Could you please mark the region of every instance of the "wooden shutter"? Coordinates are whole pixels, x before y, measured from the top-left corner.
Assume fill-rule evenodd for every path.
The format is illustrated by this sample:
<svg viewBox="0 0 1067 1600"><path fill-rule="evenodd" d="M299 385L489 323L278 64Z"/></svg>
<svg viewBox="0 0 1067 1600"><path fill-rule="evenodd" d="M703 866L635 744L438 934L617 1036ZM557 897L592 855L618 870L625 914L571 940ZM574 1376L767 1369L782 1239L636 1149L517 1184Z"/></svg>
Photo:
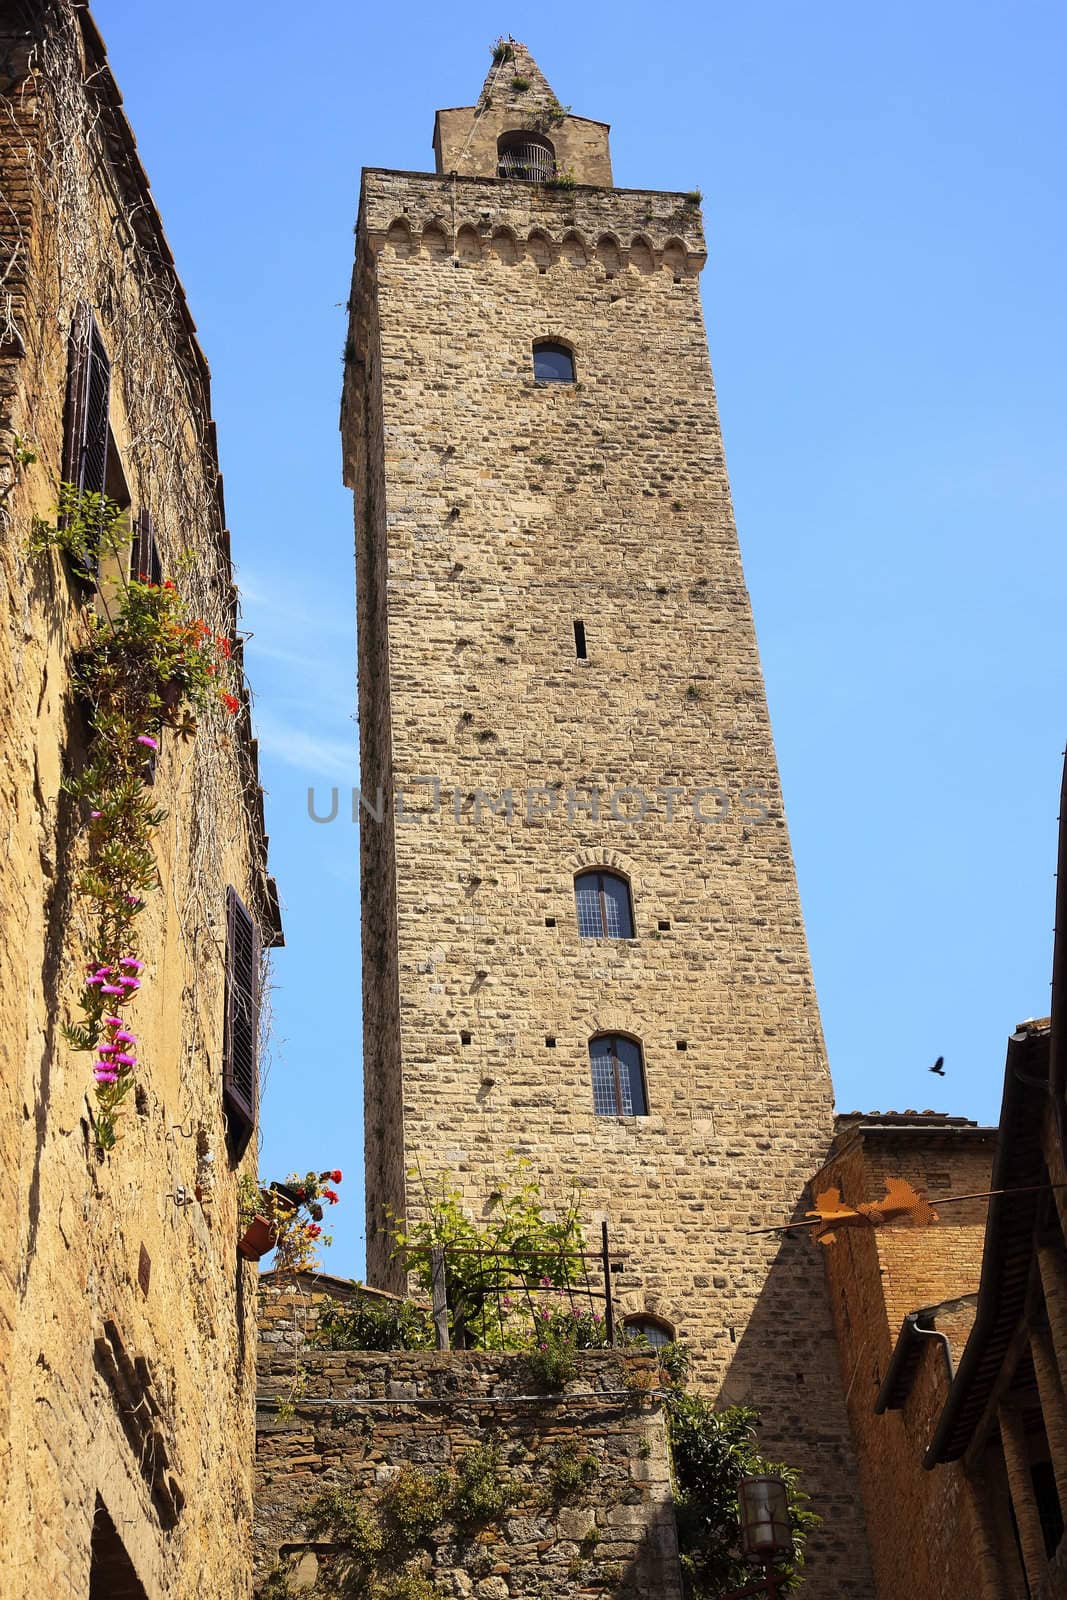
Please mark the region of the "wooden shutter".
<svg viewBox="0 0 1067 1600"><path fill-rule="evenodd" d="M260 944L259 931L253 918L234 889L228 886L226 901L227 932L223 1072L223 1096L233 1145L242 1151L255 1126L258 1095L258 1042L259 996L258 988Z"/></svg>
<svg viewBox="0 0 1067 1600"><path fill-rule="evenodd" d="M96 320L88 306L81 302L76 309L71 328L68 356L68 377L62 477L80 491L104 494L106 485L108 446L110 389L110 364Z"/></svg>
<svg viewBox="0 0 1067 1600"><path fill-rule="evenodd" d="M134 580L145 579L149 582L157 585L162 582L162 566L155 538L151 514L146 510L141 510L135 520L134 524L130 558L130 577Z"/></svg>
<svg viewBox="0 0 1067 1600"><path fill-rule="evenodd" d="M72 324L69 345L67 402L63 468L63 479L81 490L103 494L106 483L110 388L110 364L96 320L88 306L79 303Z"/></svg>

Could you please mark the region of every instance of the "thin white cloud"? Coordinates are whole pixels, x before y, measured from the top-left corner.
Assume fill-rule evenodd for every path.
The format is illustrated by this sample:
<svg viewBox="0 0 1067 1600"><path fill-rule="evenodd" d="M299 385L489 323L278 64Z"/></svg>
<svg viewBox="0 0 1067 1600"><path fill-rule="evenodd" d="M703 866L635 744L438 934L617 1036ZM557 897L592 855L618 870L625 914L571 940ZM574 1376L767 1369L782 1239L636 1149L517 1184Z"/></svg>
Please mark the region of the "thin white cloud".
<svg viewBox="0 0 1067 1600"><path fill-rule="evenodd" d="M309 732L306 728L296 727L257 709L255 725L261 752L304 773L309 784L327 780L353 785L358 783L358 757L355 737L349 741Z"/></svg>

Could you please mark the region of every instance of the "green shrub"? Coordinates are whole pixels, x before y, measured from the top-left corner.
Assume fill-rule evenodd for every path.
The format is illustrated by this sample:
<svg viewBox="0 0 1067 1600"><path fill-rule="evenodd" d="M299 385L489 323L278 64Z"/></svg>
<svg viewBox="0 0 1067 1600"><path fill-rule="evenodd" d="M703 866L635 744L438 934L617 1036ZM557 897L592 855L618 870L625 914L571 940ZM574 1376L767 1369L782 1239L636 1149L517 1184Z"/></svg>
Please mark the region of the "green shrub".
<svg viewBox="0 0 1067 1600"><path fill-rule="evenodd" d="M547 1468L550 1487L554 1498L561 1500L579 1496L595 1482L599 1475L599 1463L596 1456L583 1450L575 1441L557 1446L549 1455Z"/></svg>
<svg viewBox="0 0 1067 1600"><path fill-rule="evenodd" d="M472 1448L460 1463L448 1507L450 1517L461 1525L497 1521L521 1496L519 1485L505 1475L500 1449L493 1443Z"/></svg>
<svg viewBox="0 0 1067 1600"><path fill-rule="evenodd" d="M767 1461L758 1451L755 1430L759 1414L747 1406L733 1406L717 1412L706 1397L677 1390L668 1402L667 1421L675 1484L675 1505L682 1566L688 1594L696 1600L708 1600L746 1582L751 1573L740 1553L738 1483L746 1475L771 1474L783 1478L789 1493L794 1550L791 1562L785 1565L787 1591L799 1585L805 1538L821 1519L805 1508L807 1497L799 1488L797 1471Z"/></svg>
<svg viewBox="0 0 1067 1600"><path fill-rule="evenodd" d="M360 1296L348 1303L328 1299L320 1318L316 1344L335 1350L414 1350L435 1348L433 1317L428 1309L410 1300L381 1300Z"/></svg>

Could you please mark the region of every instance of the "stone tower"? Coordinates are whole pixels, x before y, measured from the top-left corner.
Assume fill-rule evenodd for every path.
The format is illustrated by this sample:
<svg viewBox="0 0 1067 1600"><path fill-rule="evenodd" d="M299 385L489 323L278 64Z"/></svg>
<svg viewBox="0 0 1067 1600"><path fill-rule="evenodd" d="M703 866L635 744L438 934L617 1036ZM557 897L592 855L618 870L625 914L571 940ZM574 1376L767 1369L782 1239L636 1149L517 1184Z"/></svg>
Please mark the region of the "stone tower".
<svg viewBox="0 0 1067 1600"><path fill-rule="evenodd" d="M585 1216L609 1221L623 1314L687 1339L699 1379L716 1394L762 1408L766 1450L801 1465L826 1524L811 1546L809 1594L869 1594L844 1407L818 1258L807 1243L745 1230L799 1214L805 1181L829 1150L832 1098L748 597L741 567L699 294L705 247L698 194L614 188L606 126L561 107L524 45L499 45L477 105L437 113L434 173L363 172L342 418L347 483L355 490L363 811L361 834L369 1278L396 1287L382 1214L418 1208L404 1173L456 1174L474 1208L486 1202L514 1150L529 1156L549 1192L586 1184Z"/></svg>

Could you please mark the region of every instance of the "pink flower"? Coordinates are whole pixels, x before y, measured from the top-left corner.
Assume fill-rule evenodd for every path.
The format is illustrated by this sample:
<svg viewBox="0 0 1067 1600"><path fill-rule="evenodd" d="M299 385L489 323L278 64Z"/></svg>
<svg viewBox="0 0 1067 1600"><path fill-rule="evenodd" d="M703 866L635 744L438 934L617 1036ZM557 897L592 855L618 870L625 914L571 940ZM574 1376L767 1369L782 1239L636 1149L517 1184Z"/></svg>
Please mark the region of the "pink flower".
<svg viewBox="0 0 1067 1600"><path fill-rule="evenodd" d="M137 735L137 742L148 748L154 750L158 750L158 741L150 735L145 734Z"/></svg>
<svg viewBox="0 0 1067 1600"><path fill-rule="evenodd" d="M103 813L99 810L92 810L90 814L91 819L97 819L101 818Z"/></svg>
<svg viewBox="0 0 1067 1600"><path fill-rule="evenodd" d="M94 1067L94 1077L98 1084L113 1084L117 1082L118 1074L116 1070L103 1062Z"/></svg>
<svg viewBox="0 0 1067 1600"><path fill-rule="evenodd" d="M137 1036L123 1029L123 1030L116 1032L114 1036L115 1042L134 1044L137 1042Z"/></svg>
<svg viewBox="0 0 1067 1600"><path fill-rule="evenodd" d="M103 979L98 975L92 975L85 978L86 986L95 986L103 984ZM114 989L114 991L104 991L107 992L121 992Z"/></svg>
<svg viewBox="0 0 1067 1600"><path fill-rule="evenodd" d="M106 1026L114 1028L118 1028L123 1026L123 1019L117 1016L106 1016L103 1020Z"/></svg>
<svg viewBox="0 0 1067 1600"><path fill-rule="evenodd" d="M127 903L132 906L140 907L143 903L136 895L128 894L124 897Z"/></svg>
<svg viewBox="0 0 1067 1600"><path fill-rule="evenodd" d="M136 1057L124 1052L116 1052L114 1056L114 1061L123 1066L133 1067L137 1065Z"/></svg>
<svg viewBox="0 0 1067 1600"><path fill-rule="evenodd" d="M113 1054L117 1048L116 1044L112 1043L110 1044L102 1044L97 1047L97 1053L102 1056L109 1054Z"/></svg>
<svg viewBox="0 0 1067 1600"><path fill-rule="evenodd" d="M125 989L131 992L136 991L140 986L140 980L131 976L121 976L118 980L118 984L120 989ZM105 988L104 992L108 992Z"/></svg>
<svg viewBox="0 0 1067 1600"><path fill-rule="evenodd" d="M122 958L119 964L123 967L138 971L144 970L145 963L137 958L132 956Z"/></svg>
<svg viewBox="0 0 1067 1600"><path fill-rule="evenodd" d="M124 991L119 985L107 984L101 984L101 993L111 995L123 995ZM88 980L91 982L95 982L99 980Z"/></svg>

